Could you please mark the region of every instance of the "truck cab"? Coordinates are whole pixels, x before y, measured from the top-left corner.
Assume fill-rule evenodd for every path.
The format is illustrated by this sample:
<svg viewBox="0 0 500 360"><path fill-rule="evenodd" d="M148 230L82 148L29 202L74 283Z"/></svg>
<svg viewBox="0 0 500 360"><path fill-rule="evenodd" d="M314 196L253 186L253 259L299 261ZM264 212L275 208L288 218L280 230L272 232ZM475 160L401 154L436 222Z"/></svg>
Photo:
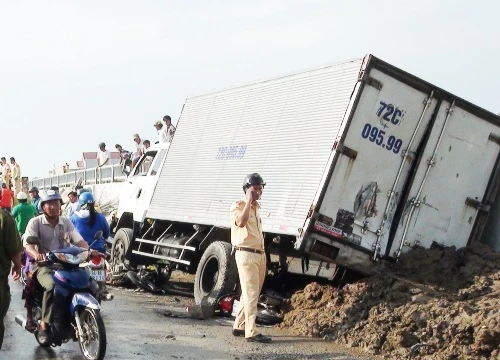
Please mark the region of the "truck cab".
<svg viewBox="0 0 500 360"><path fill-rule="evenodd" d="M120 194L119 205L117 215L121 222L134 220L132 221L142 222L146 211L151 201L158 178L170 145L170 143L159 143L148 148L133 169L127 178Z"/></svg>

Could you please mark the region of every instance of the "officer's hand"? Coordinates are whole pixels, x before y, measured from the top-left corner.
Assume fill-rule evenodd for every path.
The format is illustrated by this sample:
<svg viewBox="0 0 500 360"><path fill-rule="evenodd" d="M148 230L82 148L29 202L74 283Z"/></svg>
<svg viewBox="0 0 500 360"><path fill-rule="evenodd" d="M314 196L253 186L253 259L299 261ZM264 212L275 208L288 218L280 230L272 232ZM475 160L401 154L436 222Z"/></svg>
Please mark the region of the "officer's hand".
<svg viewBox="0 0 500 360"><path fill-rule="evenodd" d="M245 198L246 196L246 201L247 203L251 203L253 200L253 193L251 189L249 187L246 191Z"/></svg>

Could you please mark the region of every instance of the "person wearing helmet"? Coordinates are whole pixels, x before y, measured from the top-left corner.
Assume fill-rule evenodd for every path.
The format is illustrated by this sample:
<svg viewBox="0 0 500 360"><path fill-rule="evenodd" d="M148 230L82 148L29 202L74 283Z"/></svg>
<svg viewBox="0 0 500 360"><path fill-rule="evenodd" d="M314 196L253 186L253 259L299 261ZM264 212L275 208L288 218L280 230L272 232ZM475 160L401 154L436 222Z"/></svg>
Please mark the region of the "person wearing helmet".
<svg viewBox="0 0 500 360"><path fill-rule="evenodd" d="M53 190L47 190L40 200L39 204L43 212L41 216L33 217L28 223L23 238L24 245L27 255L38 261L45 261L46 253L68 247L72 244L82 248L89 249L88 245L83 238L74 227L70 220L60 216L62 200L60 194ZM49 324L52 318L53 308L54 282L51 269L48 267L43 267L37 268L36 264L33 264L30 269L37 281L42 287L44 292L42 303L42 320L41 320L38 333L41 344L45 345L50 343L50 335ZM37 237L41 241L39 245L28 244L26 239L31 236ZM92 256L99 256L99 252L92 250Z"/></svg>
<svg viewBox="0 0 500 360"><path fill-rule="evenodd" d="M271 343L272 339L257 332L256 321L258 300L266 274L266 257L264 249L264 238L262 230L262 223L259 211L260 207L259 203L265 184L262 177L257 173L253 173L246 176L243 183L244 198L233 203L230 208L231 230L231 241L235 254L235 258L238 270L242 295L232 331L234 336L245 336L247 342Z"/></svg>
<svg viewBox="0 0 500 360"><path fill-rule="evenodd" d="M31 202L34 207L38 210L38 205L40 200L39 191L37 187L33 187L29 190L29 194L31 198ZM40 214L40 211L39 212Z"/></svg>
<svg viewBox="0 0 500 360"><path fill-rule="evenodd" d="M79 197L80 210L74 212L70 219L76 229L91 248L97 250L102 253L105 253L105 240L110 236L110 228L103 214L96 211L95 206L95 201L93 195L89 192L84 192ZM103 232L103 237L95 241L94 236L99 230Z"/></svg>
<svg viewBox="0 0 500 360"><path fill-rule="evenodd" d="M30 219L38 215L38 210L31 204L27 203L27 197L26 193L21 191L17 195L16 197L19 203L18 205L13 208L12 215L16 221L17 229L21 236L24 234L26 227Z"/></svg>

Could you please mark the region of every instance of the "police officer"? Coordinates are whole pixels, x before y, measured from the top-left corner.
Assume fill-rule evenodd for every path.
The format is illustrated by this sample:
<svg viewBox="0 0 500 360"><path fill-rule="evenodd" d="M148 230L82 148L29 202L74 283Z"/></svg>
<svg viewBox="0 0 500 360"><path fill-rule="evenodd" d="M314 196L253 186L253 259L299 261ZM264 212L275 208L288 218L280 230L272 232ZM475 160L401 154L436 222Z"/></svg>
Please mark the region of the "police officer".
<svg viewBox="0 0 500 360"><path fill-rule="evenodd" d="M267 343L272 342L271 338L258 333L256 327L257 305L260 293L266 274L266 257L264 251L264 239L262 231L262 224L259 210L260 206L257 201L261 196L265 184L261 176L257 172L246 176L243 183L244 198L232 204L230 211L231 223L231 241L234 249L242 293L239 307L232 332L234 336L245 336L246 341L252 342Z"/></svg>
<svg viewBox="0 0 500 360"><path fill-rule="evenodd" d="M18 280L20 278L21 270L21 261L22 245L16 226L14 219L4 210L0 210L0 349L1 349L5 330L3 321L9 307L11 298L10 289L8 283L8 277L10 271L14 280ZM14 265L11 270L11 263L14 263Z"/></svg>

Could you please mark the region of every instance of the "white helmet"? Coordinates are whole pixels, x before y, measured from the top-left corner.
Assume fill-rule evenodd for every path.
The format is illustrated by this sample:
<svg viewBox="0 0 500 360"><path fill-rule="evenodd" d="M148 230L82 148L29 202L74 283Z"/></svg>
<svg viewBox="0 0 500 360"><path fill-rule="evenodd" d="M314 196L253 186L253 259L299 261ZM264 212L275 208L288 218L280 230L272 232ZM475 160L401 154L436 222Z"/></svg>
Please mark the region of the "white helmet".
<svg viewBox="0 0 500 360"><path fill-rule="evenodd" d="M16 197L19 200L27 200L27 195L26 193L21 191L21 192L18 193Z"/></svg>

